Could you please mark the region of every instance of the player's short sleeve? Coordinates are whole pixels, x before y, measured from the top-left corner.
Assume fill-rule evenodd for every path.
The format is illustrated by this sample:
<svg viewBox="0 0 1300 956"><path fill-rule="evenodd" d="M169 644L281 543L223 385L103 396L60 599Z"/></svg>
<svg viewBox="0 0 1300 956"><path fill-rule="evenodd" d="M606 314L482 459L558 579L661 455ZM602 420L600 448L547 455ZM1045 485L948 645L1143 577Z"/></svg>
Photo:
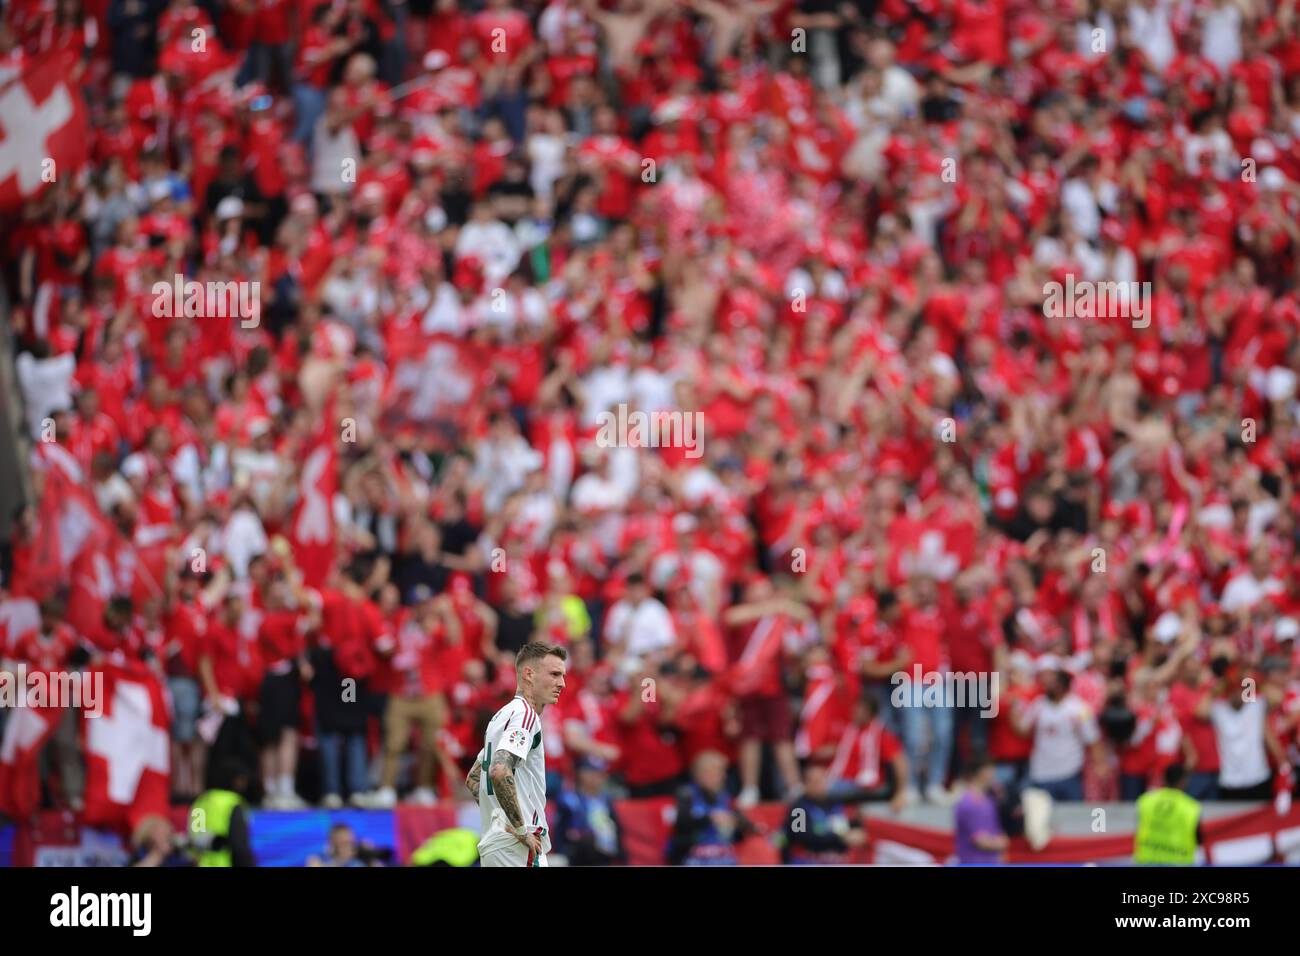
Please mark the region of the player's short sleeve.
<svg viewBox="0 0 1300 956"><path fill-rule="evenodd" d="M526 758L531 747L532 734L535 730L527 726L532 714L531 710L526 711L523 706L515 703L493 746L494 752L504 750L522 759Z"/></svg>

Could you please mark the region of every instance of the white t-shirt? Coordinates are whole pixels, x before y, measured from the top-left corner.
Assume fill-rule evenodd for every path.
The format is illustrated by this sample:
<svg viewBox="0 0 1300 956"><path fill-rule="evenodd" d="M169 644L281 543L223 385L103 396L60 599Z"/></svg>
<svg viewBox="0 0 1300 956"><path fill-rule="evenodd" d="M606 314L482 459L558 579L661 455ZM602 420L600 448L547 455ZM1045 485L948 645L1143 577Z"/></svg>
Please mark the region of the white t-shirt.
<svg viewBox="0 0 1300 956"><path fill-rule="evenodd" d="M1247 571L1230 580L1224 589L1220 603L1223 610L1230 613L1250 608L1269 595L1282 593L1284 585L1278 578L1270 577L1261 580L1255 577L1252 572Z"/></svg>
<svg viewBox="0 0 1300 956"><path fill-rule="evenodd" d="M1135 41L1158 72L1162 72L1174 57L1177 51L1170 20L1170 0L1156 0L1149 9L1132 0L1128 9L1129 28Z"/></svg>
<svg viewBox="0 0 1300 956"><path fill-rule="evenodd" d="M1218 68L1221 74L1227 74L1231 67L1241 59L1241 12L1232 0L1228 1L1204 14L1201 54Z"/></svg>
<svg viewBox="0 0 1300 956"><path fill-rule="evenodd" d="M607 640L622 647L627 653L635 657L641 657L672 645L676 639L675 628L668 610L660 601L651 597L634 606L627 600L619 600L610 609L604 632Z"/></svg>
<svg viewBox="0 0 1300 956"><path fill-rule="evenodd" d="M512 826L499 804L489 774L493 753L504 750L520 758L514 772L518 804L525 825L539 832L542 853L549 852L551 846L546 818L546 796L545 753L540 715L521 696L516 696L492 717L485 734L485 744L478 757L482 770L480 779L479 800L482 834L478 844L480 855L489 850L514 847L519 845Z"/></svg>
<svg viewBox="0 0 1300 956"><path fill-rule="evenodd" d="M28 415L28 423L31 437L40 439L43 420L52 412L72 409L71 383L76 370L76 357L71 353L45 359L37 359L31 353L23 352L16 359L16 368Z"/></svg>
<svg viewBox="0 0 1300 956"><path fill-rule="evenodd" d="M1030 780L1036 782L1052 782L1070 778L1081 772L1085 757L1085 748L1099 739L1099 729L1091 709L1077 696L1069 693L1057 703L1041 696L1031 704L1026 717L1034 730L1033 748L1030 759Z"/></svg>
<svg viewBox="0 0 1300 956"><path fill-rule="evenodd" d="M484 276L490 285L499 283L517 268L521 253L516 236L509 226L499 220L471 221L463 226L457 238L455 250L458 259L473 256L477 257L484 265Z"/></svg>
<svg viewBox="0 0 1300 956"><path fill-rule="evenodd" d="M1246 702L1238 711L1225 701L1216 701L1211 706L1211 721L1214 727L1220 760L1219 784L1223 787L1244 788L1256 786L1268 779L1270 774L1264 740L1266 706L1260 701Z"/></svg>

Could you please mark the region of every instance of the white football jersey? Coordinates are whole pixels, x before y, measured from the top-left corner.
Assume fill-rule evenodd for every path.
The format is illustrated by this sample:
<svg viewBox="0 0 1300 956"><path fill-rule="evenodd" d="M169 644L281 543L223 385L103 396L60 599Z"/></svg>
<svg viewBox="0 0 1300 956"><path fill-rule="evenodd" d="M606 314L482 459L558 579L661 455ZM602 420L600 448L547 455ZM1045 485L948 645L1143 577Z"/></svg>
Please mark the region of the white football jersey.
<svg viewBox="0 0 1300 956"><path fill-rule="evenodd" d="M479 792L482 833L478 846L481 854L488 849L519 845L512 828L497 800L489 773L493 756L504 749L520 758L514 770L517 797L524 824L539 832L543 854L549 851L551 846L546 818L546 772L541 718L535 709L520 696L516 696L493 716L486 730L484 747L479 756L482 769Z"/></svg>

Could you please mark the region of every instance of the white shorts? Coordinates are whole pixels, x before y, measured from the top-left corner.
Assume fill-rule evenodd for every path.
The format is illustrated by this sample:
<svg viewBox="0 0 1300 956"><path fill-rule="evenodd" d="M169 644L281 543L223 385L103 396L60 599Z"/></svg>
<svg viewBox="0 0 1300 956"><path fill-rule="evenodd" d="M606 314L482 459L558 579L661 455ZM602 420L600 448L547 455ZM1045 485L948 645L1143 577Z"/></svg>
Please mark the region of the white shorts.
<svg viewBox="0 0 1300 956"><path fill-rule="evenodd" d="M524 844L516 843L510 846L504 845L480 851L480 866L485 867L526 867L530 865L529 860L530 852ZM541 853L532 865L542 867L548 867L546 853Z"/></svg>

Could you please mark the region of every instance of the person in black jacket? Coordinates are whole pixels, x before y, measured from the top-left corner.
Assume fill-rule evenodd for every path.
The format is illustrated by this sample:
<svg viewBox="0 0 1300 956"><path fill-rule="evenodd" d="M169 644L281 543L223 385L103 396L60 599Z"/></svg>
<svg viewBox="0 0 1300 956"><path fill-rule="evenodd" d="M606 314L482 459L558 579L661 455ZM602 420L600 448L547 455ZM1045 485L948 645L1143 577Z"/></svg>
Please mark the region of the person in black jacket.
<svg viewBox="0 0 1300 956"><path fill-rule="evenodd" d="M783 836L782 857L786 864L848 863L851 850L864 844L867 837L860 824L849 820L843 801L830 797L828 767L814 762L804 772L804 794L791 803Z"/></svg>

